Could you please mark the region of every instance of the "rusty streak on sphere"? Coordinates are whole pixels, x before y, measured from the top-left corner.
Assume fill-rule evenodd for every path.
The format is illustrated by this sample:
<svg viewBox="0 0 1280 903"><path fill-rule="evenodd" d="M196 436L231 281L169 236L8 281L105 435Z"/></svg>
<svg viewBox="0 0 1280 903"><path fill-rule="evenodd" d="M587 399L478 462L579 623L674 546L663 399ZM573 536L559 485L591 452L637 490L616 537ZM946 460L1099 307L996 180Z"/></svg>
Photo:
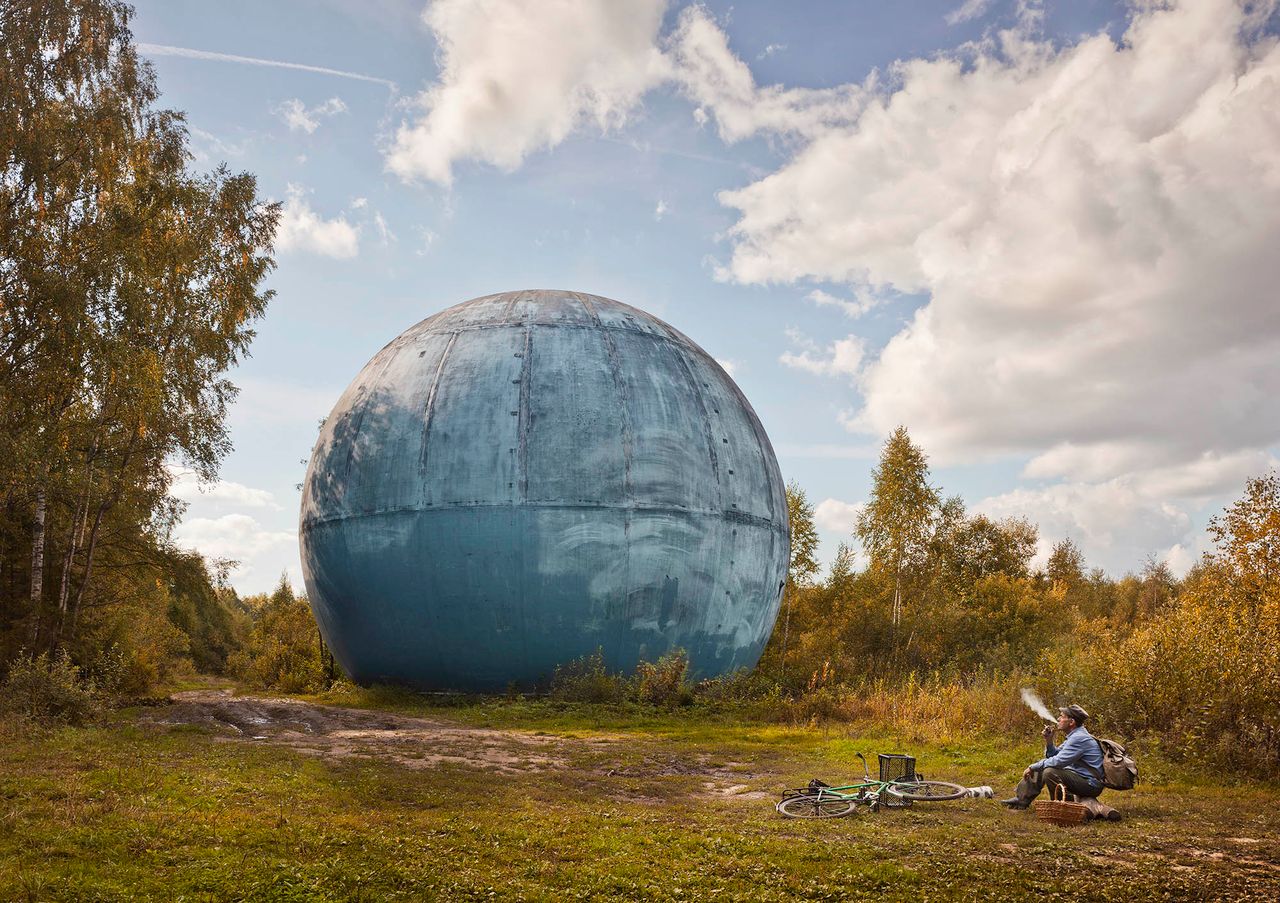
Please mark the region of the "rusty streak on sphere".
<svg viewBox="0 0 1280 903"><path fill-rule="evenodd" d="M322 428L305 480L299 531L305 582L321 631L341 665L359 682L391 681L432 689L497 690L547 679L556 666L601 649L608 667L622 671L683 646L696 676L714 676L756 664L777 616L789 555L785 491L771 444L747 400L722 368L686 336L642 311L602 297L563 291L523 291L487 296L454 306L411 327L376 355L346 390Z"/></svg>

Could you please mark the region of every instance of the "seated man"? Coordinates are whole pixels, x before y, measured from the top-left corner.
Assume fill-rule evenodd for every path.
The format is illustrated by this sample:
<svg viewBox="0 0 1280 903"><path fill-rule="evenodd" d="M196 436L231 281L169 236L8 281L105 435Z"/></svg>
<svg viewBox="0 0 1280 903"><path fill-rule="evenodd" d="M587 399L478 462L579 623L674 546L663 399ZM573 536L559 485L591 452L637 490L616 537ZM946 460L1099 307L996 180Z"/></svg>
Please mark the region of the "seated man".
<svg viewBox="0 0 1280 903"><path fill-rule="evenodd" d="M1060 747L1055 747L1052 742L1055 726L1045 726L1044 733L1046 747L1045 758L1033 764L1026 769L1013 797L1001 802L1010 809L1026 809L1046 784L1054 791L1058 786L1065 786L1067 792L1082 798L1097 797L1103 789L1102 776L1103 759L1099 744L1083 726L1089 715L1080 705L1072 704L1060 710L1056 728L1067 734Z"/></svg>

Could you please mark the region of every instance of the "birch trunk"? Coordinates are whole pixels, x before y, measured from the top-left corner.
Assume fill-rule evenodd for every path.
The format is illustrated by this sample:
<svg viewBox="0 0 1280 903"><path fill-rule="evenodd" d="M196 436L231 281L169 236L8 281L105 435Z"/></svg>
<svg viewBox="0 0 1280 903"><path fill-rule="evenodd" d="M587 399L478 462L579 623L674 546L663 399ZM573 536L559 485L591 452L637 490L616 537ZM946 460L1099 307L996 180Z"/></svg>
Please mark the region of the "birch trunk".
<svg viewBox="0 0 1280 903"><path fill-rule="evenodd" d="M45 549L45 528L47 507L46 489L42 486L36 490L33 524L32 553L32 565L30 595L32 614L32 628L31 637L33 648L38 642L40 637L41 623L43 616L43 580Z"/></svg>

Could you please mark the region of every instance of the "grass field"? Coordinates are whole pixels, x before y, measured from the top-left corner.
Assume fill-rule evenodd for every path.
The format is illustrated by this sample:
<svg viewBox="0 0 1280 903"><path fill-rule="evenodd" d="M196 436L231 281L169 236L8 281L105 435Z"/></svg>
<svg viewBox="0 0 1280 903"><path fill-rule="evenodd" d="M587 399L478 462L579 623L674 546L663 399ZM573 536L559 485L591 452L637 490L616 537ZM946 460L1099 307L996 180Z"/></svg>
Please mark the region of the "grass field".
<svg viewBox="0 0 1280 903"><path fill-rule="evenodd" d="M476 701L452 706L404 695L360 691L335 700L374 712L351 714L321 740L304 730L257 739L202 723L165 724L167 708L124 709L99 726L37 730L13 724L0 726L0 900L483 900L502 899L818 900L1172 899L1277 899L1280 893L1280 787L1211 783L1147 756L1140 789L1110 798L1126 820L1059 829L986 800L968 800L813 823L781 819L772 807L779 791L817 776L832 781L855 776L854 752L908 751L928 776L1010 790L1023 765L1038 756L1033 720L1021 745L982 737L942 747L864 726L802 727L741 723L731 715L693 708L673 713L521 701Z"/></svg>

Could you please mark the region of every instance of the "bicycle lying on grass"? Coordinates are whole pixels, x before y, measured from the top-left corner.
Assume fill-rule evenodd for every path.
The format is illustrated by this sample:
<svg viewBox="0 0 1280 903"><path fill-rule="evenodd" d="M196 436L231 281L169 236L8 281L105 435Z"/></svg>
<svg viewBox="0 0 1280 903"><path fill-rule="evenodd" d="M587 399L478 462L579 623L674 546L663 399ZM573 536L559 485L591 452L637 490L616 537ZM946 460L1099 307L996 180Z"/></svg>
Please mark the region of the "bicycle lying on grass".
<svg viewBox="0 0 1280 903"><path fill-rule="evenodd" d="M966 796L966 788L950 782L926 780L915 772L915 758L903 755L879 755L880 780L873 779L870 775L865 757L857 753L864 766L864 781L841 786L830 786L815 780L809 786L785 791L776 808L784 817L809 819L843 817L855 813L860 805L875 813L882 806L904 806L912 803L954 800Z"/></svg>

